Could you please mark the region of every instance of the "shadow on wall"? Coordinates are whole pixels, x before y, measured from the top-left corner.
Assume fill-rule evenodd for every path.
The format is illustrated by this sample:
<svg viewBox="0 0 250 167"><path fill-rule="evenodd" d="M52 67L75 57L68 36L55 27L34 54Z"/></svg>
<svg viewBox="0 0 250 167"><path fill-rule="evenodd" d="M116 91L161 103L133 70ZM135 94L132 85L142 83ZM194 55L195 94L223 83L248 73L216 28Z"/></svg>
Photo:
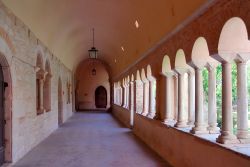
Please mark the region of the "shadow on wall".
<svg viewBox="0 0 250 167"><path fill-rule="evenodd" d="M89 110L106 109L110 108L110 87L109 74L104 64L100 61L98 60L88 59L84 61L77 67L77 69L75 74L76 82L76 88L75 92L76 100L76 110ZM94 73L92 72L95 71Z"/></svg>

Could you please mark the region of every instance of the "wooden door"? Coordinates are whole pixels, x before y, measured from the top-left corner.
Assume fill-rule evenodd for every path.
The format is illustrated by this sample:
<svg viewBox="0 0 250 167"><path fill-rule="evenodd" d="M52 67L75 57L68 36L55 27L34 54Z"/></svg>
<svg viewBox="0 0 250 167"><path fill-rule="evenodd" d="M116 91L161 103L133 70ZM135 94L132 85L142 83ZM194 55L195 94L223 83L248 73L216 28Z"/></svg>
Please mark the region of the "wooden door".
<svg viewBox="0 0 250 167"><path fill-rule="evenodd" d="M107 93L106 89L102 86L100 86L96 89L95 94L95 102L96 108L106 108L107 104Z"/></svg>

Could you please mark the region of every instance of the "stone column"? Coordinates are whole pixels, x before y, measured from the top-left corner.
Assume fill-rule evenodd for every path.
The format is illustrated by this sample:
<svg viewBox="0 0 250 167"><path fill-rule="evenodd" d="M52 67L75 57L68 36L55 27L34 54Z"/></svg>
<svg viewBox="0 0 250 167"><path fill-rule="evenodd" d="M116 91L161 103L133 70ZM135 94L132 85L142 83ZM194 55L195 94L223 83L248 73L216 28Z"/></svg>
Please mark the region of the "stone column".
<svg viewBox="0 0 250 167"><path fill-rule="evenodd" d="M146 116L148 114L149 106L149 85L148 81L143 81L143 110L142 115Z"/></svg>
<svg viewBox="0 0 250 167"><path fill-rule="evenodd" d="M184 128L182 127L187 127L187 120L185 118L184 109L185 111L184 106L184 76L185 72L181 72L183 71L179 72L178 73L178 110L177 121L175 125L175 127Z"/></svg>
<svg viewBox="0 0 250 167"><path fill-rule="evenodd" d="M163 94L166 95L162 97L164 97L163 102L165 103L164 108L164 123L168 123L167 124L174 122L173 121L171 114L172 108L172 103L171 99L173 98L171 89L171 81L172 75L170 74L166 74L166 76L163 76L164 82L164 86L165 88L163 90Z"/></svg>
<svg viewBox="0 0 250 167"><path fill-rule="evenodd" d="M221 133L217 139L216 141L220 143L226 144L227 143L235 143L236 141L236 137L233 133L233 128L232 109L232 79L231 68L231 64L227 62L223 62L222 65L222 108L222 126Z"/></svg>
<svg viewBox="0 0 250 167"><path fill-rule="evenodd" d="M130 100L131 96L130 98L131 94L130 89L130 84L128 81L127 88L127 103L126 108L129 109L131 101Z"/></svg>
<svg viewBox="0 0 250 167"><path fill-rule="evenodd" d="M209 79L208 88L208 129L209 133L219 133L220 128L218 127L217 126L217 113L216 96L216 67L209 65L208 69L209 75L208 81Z"/></svg>
<svg viewBox="0 0 250 167"><path fill-rule="evenodd" d="M155 100L156 96L155 92L156 93L154 89L154 84L156 84L156 81L155 80L151 80L149 83L149 112L147 116L148 116L148 117L153 119L156 115L156 105Z"/></svg>
<svg viewBox="0 0 250 167"><path fill-rule="evenodd" d="M39 114L43 113L44 111L43 96L43 91L44 83L44 79L40 78L39 81Z"/></svg>
<svg viewBox="0 0 250 167"><path fill-rule="evenodd" d="M125 109L126 105L126 99L127 91L125 83L123 85L123 93L124 91L123 96L123 105L122 105Z"/></svg>
<svg viewBox="0 0 250 167"><path fill-rule="evenodd" d="M187 99L189 99L188 104L189 102L188 107L188 125L193 126L194 124L195 107L195 77L193 72L191 71L189 71L188 84L189 89L188 87L189 98Z"/></svg>
<svg viewBox="0 0 250 167"><path fill-rule="evenodd" d="M131 128L133 127L134 123L134 103L133 105L134 101L134 82L132 81L130 82L129 91L129 107L128 107L130 111L130 124Z"/></svg>
<svg viewBox="0 0 250 167"><path fill-rule="evenodd" d="M203 133L207 133L207 128L204 122L204 118L203 103L203 82L202 73L202 69L198 68L196 68L195 71L195 122L195 126L192 128L191 133L198 134Z"/></svg>
<svg viewBox="0 0 250 167"><path fill-rule="evenodd" d="M134 95L133 99L133 103L134 113L138 113L137 108L136 109L137 105L136 107L137 103L136 105L137 97L136 98L137 94L136 96L137 90L136 91L137 86L137 81L135 81L133 85L134 86L133 89L133 93L134 91L133 95Z"/></svg>
<svg viewBox="0 0 250 167"><path fill-rule="evenodd" d="M174 78L174 120L177 121L178 113L178 84L179 86L178 81L178 74L175 73Z"/></svg>
<svg viewBox="0 0 250 167"><path fill-rule="evenodd" d="M247 92L248 94L247 85L247 69L246 62L240 62L238 63L237 64L237 94L238 98L237 105L237 138L240 139L249 139L248 124L248 101Z"/></svg>

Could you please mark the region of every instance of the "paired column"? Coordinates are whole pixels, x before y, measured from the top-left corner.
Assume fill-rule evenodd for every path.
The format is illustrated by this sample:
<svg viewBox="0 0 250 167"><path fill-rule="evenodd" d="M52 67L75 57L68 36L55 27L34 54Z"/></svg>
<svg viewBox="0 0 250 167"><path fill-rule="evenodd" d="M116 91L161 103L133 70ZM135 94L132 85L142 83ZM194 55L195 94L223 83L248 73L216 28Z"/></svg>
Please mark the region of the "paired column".
<svg viewBox="0 0 250 167"><path fill-rule="evenodd" d="M147 116L148 116L148 117L153 119L156 115L156 101L155 103L156 99L155 100L156 96L156 87L155 83L156 85L156 80L151 80L149 83L149 112Z"/></svg>
<svg viewBox="0 0 250 167"><path fill-rule="evenodd" d="M207 133L207 129L205 124L204 121L203 101L203 86L202 69L200 68L195 68L195 124L196 125L192 128L191 133L198 134L203 133Z"/></svg>
<svg viewBox="0 0 250 167"><path fill-rule="evenodd" d="M127 104L126 100L128 99L126 99L127 91L126 85L124 80L123 87L123 103L122 104L124 105L122 105L125 109L126 106L126 102Z"/></svg>
<svg viewBox="0 0 250 167"><path fill-rule="evenodd" d="M170 95L172 95L171 86L171 80L173 75L171 74L165 74L167 75L163 75L163 88L164 86L163 91L164 89L163 93L163 97L162 95L163 101L161 102L165 103L163 105L163 109L164 123L172 123L173 121L173 119L171 114L172 108L172 103L171 99L174 98Z"/></svg>
<svg viewBox="0 0 250 167"><path fill-rule="evenodd" d="M148 114L149 108L149 82L147 81L143 81L143 108L142 115L146 116Z"/></svg>
<svg viewBox="0 0 250 167"><path fill-rule="evenodd" d="M185 115L184 110L185 110L184 106L185 108L184 95L184 76L185 72L181 71L182 72L178 71L178 107L177 122L176 121L175 127L180 127L178 128L187 127L187 120L185 119Z"/></svg>
<svg viewBox="0 0 250 167"><path fill-rule="evenodd" d="M39 79L39 114L43 113L44 112L43 99L43 91L44 83L44 79Z"/></svg>
<svg viewBox="0 0 250 167"><path fill-rule="evenodd" d="M130 88L130 82L128 82L127 85L127 97L126 95L127 99L126 102L127 100L126 107L128 109L129 109L130 103L130 93L131 95Z"/></svg>
<svg viewBox="0 0 250 167"><path fill-rule="evenodd" d="M195 108L195 76L193 71L189 71L188 84L188 92L189 96L188 101L189 105L188 103L188 124L189 126L193 126L194 122Z"/></svg>
<svg viewBox="0 0 250 167"><path fill-rule="evenodd" d="M248 93L247 86L247 67L246 62L240 62L238 63L237 64L237 92L238 96L237 107L237 138L240 139L244 140L245 139L249 139L248 124L248 102L247 91Z"/></svg>
<svg viewBox="0 0 250 167"><path fill-rule="evenodd" d="M177 121L178 111L178 91L179 93L178 88L178 84L179 86L178 81L178 75L176 72L174 75L174 120Z"/></svg>
<svg viewBox="0 0 250 167"><path fill-rule="evenodd" d="M208 129L209 133L219 133L220 128L218 127L217 126L217 113L216 96L216 67L210 65L208 68L209 75L208 91Z"/></svg>
<svg viewBox="0 0 250 167"><path fill-rule="evenodd" d="M134 123L134 81L132 81L130 82L129 91L129 103L130 117L130 126L133 127Z"/></svg>
<svg viewBox="0 0 250 167"><path fill-rule="evenodd" d="M38 70L36 76L37 74L38 84L38 91L39 97L38 97L39 99L38 114L42 114L44 112L44 108L43 95L43 89L44 85L45 73L42 69L40 69Z"/></svg>
<svg viewBox="0 0 250 167"><path fill-rule="evenodd" d="M222 91L222 127L220 136L217 138L217 142L225 144L228 143L235 143L236 141L236 137L233 133L233 128L232 109L232 79L231 68L231 64L227 62L223 62L222 65L222 86L223 84Z"/></svg>

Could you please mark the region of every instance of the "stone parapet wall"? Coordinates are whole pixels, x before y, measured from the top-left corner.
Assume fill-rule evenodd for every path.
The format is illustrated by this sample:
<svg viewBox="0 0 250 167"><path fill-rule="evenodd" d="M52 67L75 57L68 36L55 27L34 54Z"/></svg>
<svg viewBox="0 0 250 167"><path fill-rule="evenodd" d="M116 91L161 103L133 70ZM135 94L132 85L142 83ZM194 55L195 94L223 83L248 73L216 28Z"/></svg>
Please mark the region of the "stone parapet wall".
<svg viewBox="0 0 250 167"><path fill-rule="evenodd" d="M158 120L154 120L143 116L138 114L137 113L134 117L133 133L138 137L153 150L172 165L176 167L215 167L213 166L219 167L223 166L232 167L240 166L241 167L248 167L250 163L250 158L243 154L237 153L210 141L207 141L191 134L177 129L173 127L169 127ZM129 128L129 116L130 112L122 107L116 106L112 106L112 112L115 117L125 125Z"/></svg>

